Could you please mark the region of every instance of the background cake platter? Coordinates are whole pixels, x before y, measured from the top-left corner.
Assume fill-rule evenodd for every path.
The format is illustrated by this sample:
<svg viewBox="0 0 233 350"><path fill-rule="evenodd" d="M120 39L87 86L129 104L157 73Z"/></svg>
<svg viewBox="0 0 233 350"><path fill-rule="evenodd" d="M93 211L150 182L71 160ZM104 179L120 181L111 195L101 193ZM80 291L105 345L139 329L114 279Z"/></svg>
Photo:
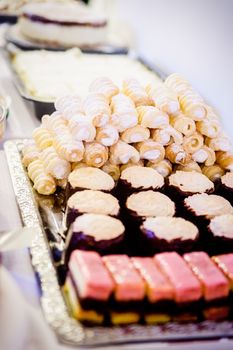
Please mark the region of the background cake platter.
<svg viewBox="0 0 233 350"><path fill-rule="evenodd" d="M53 257L57 247L58 250L63 248L63 242L58 230L61 226L63 216L61 208L62 198L61 194L56 194L52 196L39 196L34 192L33 188L21 161L21 149L28 140L24 139L18 139L5 142L5 151L13 185L15 195L24 226L29 227L36 227L38 230L38 234L30 247L31 259L35 272L39 278L41 290L41 304L46 320L53 329L58 337L62 342L74 345L87 345L98 346L102 345L130 343L184 341L229 338L233 338L233 323L229 321L219 322L206 321L198 323L193 323L181 324L172 322L159 326L152 326L134 325L122 327L87 327L82 325L71 317L60 287L58 275L62 279L62 272L56 265L55 259Z"/></svg>

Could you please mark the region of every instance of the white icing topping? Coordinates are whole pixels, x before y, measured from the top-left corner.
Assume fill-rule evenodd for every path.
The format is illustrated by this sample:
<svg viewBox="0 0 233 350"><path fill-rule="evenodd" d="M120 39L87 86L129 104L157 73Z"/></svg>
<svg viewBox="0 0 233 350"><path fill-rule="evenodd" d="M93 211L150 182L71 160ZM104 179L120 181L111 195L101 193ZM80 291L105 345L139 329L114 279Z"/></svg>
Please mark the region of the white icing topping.
<svg viewBox="0 0 233 350"><path fill-rule="evenodd" d="M215 218L211 219L209 227L212 232L215 236L219 236L221 237L223 236L228 238L233 239L233 215L227 214L225 215L216 216Z"/></svg>
<svg viewBox="0 0 233 350"><path fill-rule="evenodd" d="M147 230L152 231L156 237L170 241L176 239L186 240L187 239L192 239L192 240L196 239L198 234L198 230L196 226L190 222L182 218L174 217L158 217L154 218L147 218L143 223L143 228Z"/></svg>
<svg viewBox="0 0 233 350"><path fill-rule="evenodd" d="M170 198L158 192L148 191L143 191L129 196L126 202L126 207L136 213L140 216L146 216L144 217L153 216L173 216L175 213L175 204L170 199Z"/></svg>
<svg viewBox="0 0 233 350"><path fill-rule="evenodd" d="M221 180L222 184L223 184L228 187L233 189L233 172L229 172L227 173L221 177Z"/></svg>
<svg viewBox="0 0 233 350"><path fill-rule="evenodd" d="M94 214L85 214L78 217L73 224L72 229L73 227L73 232L82 232L86 235L94 237L95 241L110 240L115 238L123 234L125 229L121 221L106 215Z"/></svg>
<svg viewBox="0 0 233 350"><path fill-rule="evenodd" d="M153 188L161 188L164 184L164 178L155 170L151 168L147 167L136 166L132 166L127 168L122 172L121 177L122 180L125 180L132 185L133 188L144 188L144 189L152 187Z"/></svg>
<svg viewBox="0 0 233 350"><path fill-rule="evenodd" d="M176 171L175 173L170 175L169 178L169 184L176 187L185 192L198 193L202 193L206 191L214 189L214 184L204 175L198 172L192 171L188 172L184 171Z"/></svg>
<svg viewBox="0 0 233 350"><path fill-rule="evenodd" d="M233 208L229 202L230 201L228 201L222 197L217 195L209 195L204 193L202 194L197 194L190 196L184 200L186 206L190 208L191 210L195 212L196 215L201 216L205 216L208 218L224 214L233 214Z"/></svg>
<svg viewBox="0 0 233 350"><path fill-rule="evenodd" d="M71 172L68 178L68 180L72 188L77 188L77 187L95 190L104 190L109 191L113 189L114 185L114 181L110 175L99 169L90 167L84 167L75 170Z"/></svg>

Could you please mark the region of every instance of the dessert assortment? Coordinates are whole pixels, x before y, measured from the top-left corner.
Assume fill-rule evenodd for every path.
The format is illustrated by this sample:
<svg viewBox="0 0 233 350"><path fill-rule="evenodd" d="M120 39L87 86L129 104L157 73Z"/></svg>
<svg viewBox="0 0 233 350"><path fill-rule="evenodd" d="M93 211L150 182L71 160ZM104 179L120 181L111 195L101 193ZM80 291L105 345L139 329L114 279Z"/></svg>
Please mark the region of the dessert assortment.
<svg viewBox="0 0 233 350"><path fill-rule="evenodd" d="M222 255L211 258L204 252L195 252L186 254L182 257L174 252L160 253L150 258L130 257L126 255L109 255L102 258L97 252L88 252L77 249L71 256L69 263L69 270L63 290L74 318L87 324L101 324L122 325L131 323L162 324L171 321L182 322L206 320L219 321L228 318L232 312L232 293L231 289L233 281L233 254Z"/></svg>

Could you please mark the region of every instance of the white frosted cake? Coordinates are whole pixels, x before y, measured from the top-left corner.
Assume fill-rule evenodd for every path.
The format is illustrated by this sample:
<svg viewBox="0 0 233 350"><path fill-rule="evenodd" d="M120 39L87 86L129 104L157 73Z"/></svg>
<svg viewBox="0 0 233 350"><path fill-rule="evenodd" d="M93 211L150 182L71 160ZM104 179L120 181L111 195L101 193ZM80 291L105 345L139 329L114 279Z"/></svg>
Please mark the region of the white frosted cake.
<svg viewBox="0 0 233 350"><path fill-rule="evenodd" d="M67 47L74 46L87 46L101 44L106 42L107 32L107 20L105 16L94 11L89 7L79 2L74 2L72 1L67 3L63 2L52 2L28 4L23 9L19 22L20 32L29 39L40 42L62 45Z"/></svg>

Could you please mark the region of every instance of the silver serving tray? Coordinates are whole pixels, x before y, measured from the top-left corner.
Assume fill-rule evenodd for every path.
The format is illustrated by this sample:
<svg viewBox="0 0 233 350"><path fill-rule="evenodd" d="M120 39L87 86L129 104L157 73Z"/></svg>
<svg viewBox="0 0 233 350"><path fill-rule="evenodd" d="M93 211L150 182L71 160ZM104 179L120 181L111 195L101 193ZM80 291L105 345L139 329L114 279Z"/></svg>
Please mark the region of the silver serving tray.
<svg viewBox="0 0 233 350"><path fill-rule="evenodd" d="M112 344L118 344L152 342L173 342L197 340L205 340L225 338L233 338L233 323L229 321L219 322L215 322L207 321L199 323L189 323L185 324L171 323L159 326L153 326L133 325L121 327L88 327L84 326L71 317L60 288L57 277L55 265L52 258L49 241L46 233L46 229L44 220L39 211L38 195L34 192L33 188L21 161L21 151L26 139L18 139L7 141L4 146L12 181L15 195L23 223L27 227L34 227L38 229L38 235L30 247L31 257L31 261L36 274L38 275L41 287L41 303L45 318L54 331L61 342L72 345L81 346L100 346ZM47 206L49 218L45 224L50 225L52 233L55 227L60 225L61 221L61 217L57 216L57 211L53 212L52 208ZM56 236L58 241L60 236Z"/></svg>

